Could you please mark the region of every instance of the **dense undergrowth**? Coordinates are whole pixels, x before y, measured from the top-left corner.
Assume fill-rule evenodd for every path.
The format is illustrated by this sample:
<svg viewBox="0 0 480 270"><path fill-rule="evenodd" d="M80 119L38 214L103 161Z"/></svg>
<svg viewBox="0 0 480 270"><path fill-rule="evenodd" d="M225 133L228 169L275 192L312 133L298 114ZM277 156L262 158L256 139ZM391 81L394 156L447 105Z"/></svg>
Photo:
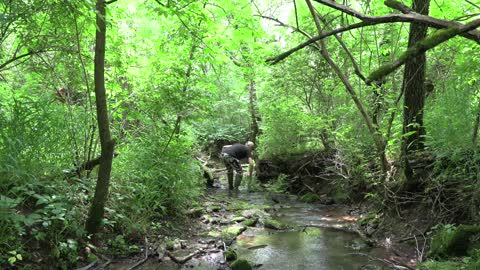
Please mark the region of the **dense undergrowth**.
<svg viewBox="0 0 480 270"><path fill-rule="evenodd" d="M91 240L84 228L96 181L95 172L77 174L71 146L84 143L81 136L65 136L64 130L73 129L71 134L81 134L82 126L68 126L64 114L82 121L83 114L65 111L65 107L40 100L21 100L6 107L11 111L1 110L0 118L2 129L0 141L0 194L0 265L26 269L39 267L48 264L56 268L68 269L85 260L94 260L95 256L86 253L87 245ZM164 229L174 226L173 220L194 203L204 186L198 161L194 157L192 137L184 136L172 139L167 146L168 137L153 131L144 131L144 133L128 139L117 146L117 156L114 160L115 168L112 175L109 199L107 204L97 253L123 255L140 251L135 243L143 241L143 236L150 231Z"/></svg>

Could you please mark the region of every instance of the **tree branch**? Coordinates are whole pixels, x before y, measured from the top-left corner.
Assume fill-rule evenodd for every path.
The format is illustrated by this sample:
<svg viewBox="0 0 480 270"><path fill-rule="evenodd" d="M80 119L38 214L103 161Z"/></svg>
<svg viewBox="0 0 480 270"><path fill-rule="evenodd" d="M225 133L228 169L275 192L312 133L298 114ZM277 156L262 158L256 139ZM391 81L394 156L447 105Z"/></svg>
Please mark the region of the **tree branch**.
<svg viewBox="0 0 480 270"><path fill-rule="evenodd" d="M385 0L384 3L387 6L393 9L399 10L400 11L405 14L411 13L415 12L415 11L402 3L395 0Z"/></svg>
<svg viewBox="0 0 480 270"><path fill-rule="evenodd" d="M436 33L428 37L417 43L412 47L408 49L396 60L392 62L386 64L382 66L375 71L371 73L366 82L368 84L381 79L397 69L399 67L403 65L406 61L419 55L460 34L469 31L478 27L480 27L480 19L477 19L460 28L456 28L454 27L440 30Z"/></svg>
<svg viewBox="0 0 480 270"><path fill-rule="evenodd" d="M11 63L18 60L23 58L26 57L40 53L42 53L46 51L44 50L40 50L38 51L30 51L26 53L21 55L15 56L9 60L0 65L0 70L1 70Z"/></svg>
<svg viewBox="0 0 480 270"><path fill-rule="evenodd" d="M421 23L431 27L440 29L453 27L456 28L460 28L466 26L466 25L460 23L438 19L416 13L408 14L394 14L382 16L367 16L350 8L337 3L326 0L314 0L321 3L329 3L325 5L331 6L339 10L358 18L359 18L363 21L357 23L341 27L328 32L323 33L318 36L314 37L303 43L277 56L266 59L266 62L270 64L275 64L283 60L295 52L308 46L311 44L330 36L362 27L386 23L403 22L412 22ZM473 28L467 31L463 31L457 35L459 35L472 40L480 44L480 31L476 30Z"/></svg>

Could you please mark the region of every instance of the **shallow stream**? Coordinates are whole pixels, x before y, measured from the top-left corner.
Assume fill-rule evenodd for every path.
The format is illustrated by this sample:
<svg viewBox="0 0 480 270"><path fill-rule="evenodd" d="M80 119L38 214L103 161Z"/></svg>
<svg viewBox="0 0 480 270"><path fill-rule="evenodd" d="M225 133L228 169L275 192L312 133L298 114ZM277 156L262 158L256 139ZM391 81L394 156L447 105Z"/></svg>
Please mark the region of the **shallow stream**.
<svg viewBox="0 0 480 270"><path fill-rule="evenodd" d="M383 269L390 269L377 260L386 256L386 251L381 248L370 248L357 234L347 231L356 219L352 216L345 215L346 210L335 206L314 205L297 202L294 196L284 196L275 200L280 202L274 205L276 210L272 216L281 221L299 226L300 230L275 231L258 227L250 228L237 238L236 242L233 246L237 251L240 258L244 258L262 266L258 269L272 270L277 269L332 270ZM255 203L265 203L264 199L270 197L257 194L246 194L239 195L243 199Z"/></svg>
<svg viewBox="0 0 480 270"><path fill-rule="evenodd" d="M271 205L270 216L285 223L296 225L296 229L282 230L275 230L267 229L262 226L250 227L238 236L231 246L235 250L240 258L249 260L256 265L255 269L274 270L282 269L317 270L393 269L382 260L388 256L388 251L383 248L371 248L356 234L349 230L357 219L353 216L347 215L348 209L337 206L328 206L317 204L308 204L299 202L294 196L260 193L249 193L245 191L241 191L233 196L240 200L257 205ZM169 261L160 263L152 259L136 269L152 270L177 269L229 269L225 263L223 253L220 252L194 258L187 263L181 266ZM226 192L224 189L217 189L211 196L225 196ZM115 264L109 269L128 269L128 265Z"/></svg>

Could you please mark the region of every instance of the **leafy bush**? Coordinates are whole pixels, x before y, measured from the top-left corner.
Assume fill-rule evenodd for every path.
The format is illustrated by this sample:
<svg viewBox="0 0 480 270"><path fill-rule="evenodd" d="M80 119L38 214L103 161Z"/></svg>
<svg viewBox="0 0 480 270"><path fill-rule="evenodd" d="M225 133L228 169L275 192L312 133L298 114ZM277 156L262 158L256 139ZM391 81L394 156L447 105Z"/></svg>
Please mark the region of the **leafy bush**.
<svg viewBox="0 0 480 270"><path fill-rule="evenodd" d="M112 188L112 194L118 198L109 208L116 209L118 213L130 220L130 222L122 222L124 227L138 222L146 226L154 216L172 215L177 216L182 210L191 205L201 190L205 185L200 182L202 173L198 161L194 160L193 146L188 137L181 136L171 141L167 147L166 141L159 140L158 134L148 133L135 139L127 145L120 146L117 151L122 152L115 161L116 167L113 171ZM151 142L153 137L157 142Z"/></svg>
<svg viewBox="0 0 480 270"><path fill-rule="evenodd" d="M323 148L320 138L320 133L325 124L324 119L313 115L304 113L300 104L294 101L279 97L275 102L264 104L262 108L262 113L264 116L262 120L262 133L259 139L260 143L260 156L267 158L280 155L300 153L309 150Z"/></svg>

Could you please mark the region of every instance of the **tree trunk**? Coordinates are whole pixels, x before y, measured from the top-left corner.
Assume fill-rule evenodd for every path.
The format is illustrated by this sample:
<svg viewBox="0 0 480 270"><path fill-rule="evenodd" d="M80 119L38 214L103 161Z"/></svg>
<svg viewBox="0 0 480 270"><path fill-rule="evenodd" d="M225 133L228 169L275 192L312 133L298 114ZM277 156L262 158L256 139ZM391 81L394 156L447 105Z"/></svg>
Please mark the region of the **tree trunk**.
<svg viewBox="0 0 480 270"><path fill-rule="evenodd" d="M101 146L101 156L96 187L94 196L86 226L87 231L92 234L96 233L99 229L104 212L104 207L107 200L110 176L112 165L113 154L115 142L111 138L109 127L109 123L106 96L104 74L105 51L106 35L106 23L105 0L97 0L96 5L96 25L97 23L96 37L94 77L97 116Z"/></svg>
<svg viewBox="0 0 480 270"><path fill-rule="evenodd" d="M473 132L472 137L472 144L474 148L475 148L477 144L478 132L480 125L480 100L477 105L477 111L476 118L474 124Z"/></svg>
<svg viewBox="0 0 480 270"><path fill-rule="evenodd" d="M407 179L407 190L415 184L413 171L409 163L409 154L416 151L422 151L424 148L424 136L426 133L423 121L423 114L425 99L425 91L426 57L425 53L406 61L403 81L404 97L404 110L403 133L404 135L402 148L405 162L405 167L404 172ZM408 47L413 47L419 41L425 38L427 33L427 26L422 24L415 23L411 23L410 27ZM430 0L413 0L413 10L424 15L428 15Z"/></svg>
<svg viewBox="0 0 480 270"><path fill-rule="evenodd" d="M252 141L256 146L257 142L257 138L260 133L259 125L258 123L261 119L259 114L258 111L257 99L256 90L256 85L254 79L251 78L248 86L250 106L249 106L251 117L251 130L250 141Z"/></svg>

